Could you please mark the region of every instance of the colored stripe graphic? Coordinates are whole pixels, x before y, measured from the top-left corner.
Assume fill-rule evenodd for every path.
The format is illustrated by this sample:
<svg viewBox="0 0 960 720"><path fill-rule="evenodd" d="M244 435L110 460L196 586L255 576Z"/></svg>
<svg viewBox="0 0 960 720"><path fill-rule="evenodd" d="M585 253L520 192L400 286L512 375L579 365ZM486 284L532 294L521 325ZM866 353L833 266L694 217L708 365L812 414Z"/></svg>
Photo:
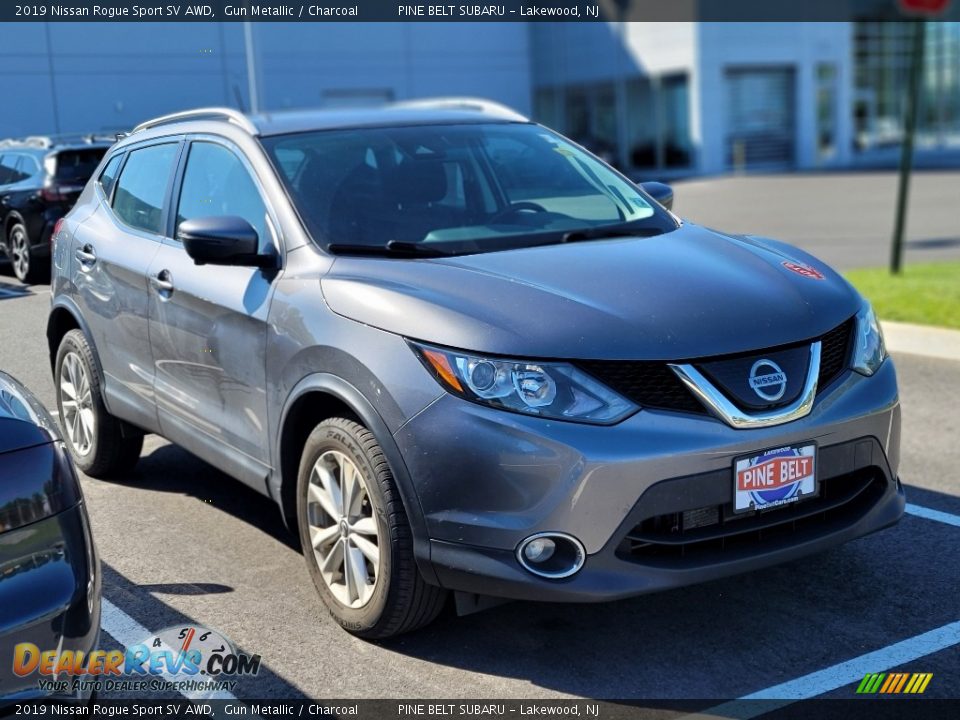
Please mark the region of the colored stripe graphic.
<svg viewBox="0 0 960 720"><path fill-rule="evenodd" d="M922 694L926 689L932 679L933 673L869 673L864 676L856 691L857 694Z"/></svg>
<svg viewBox="0 0 960 720"><path fill-rule="evenodd" d="M886 673L871 673L866 675L857 691L860 694L872 694L877 692L880 687L881 682L887 677Z"/></svg>

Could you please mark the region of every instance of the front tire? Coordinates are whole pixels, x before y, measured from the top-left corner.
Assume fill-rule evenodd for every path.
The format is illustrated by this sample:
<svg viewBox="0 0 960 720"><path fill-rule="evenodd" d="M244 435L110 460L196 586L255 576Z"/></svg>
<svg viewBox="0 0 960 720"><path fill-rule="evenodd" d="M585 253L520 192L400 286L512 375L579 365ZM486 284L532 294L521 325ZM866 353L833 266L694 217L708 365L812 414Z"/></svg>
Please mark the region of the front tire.
<svg viewBox="0 0 960 720"><path fill-rule="evenodd" d="M89 476L99 478L113 477L131 471L139 458L143 441L142 434L124 435L120 421L109 414L103 404L100 379L97 373L92 351L83 333L77 328L66 333L59 346L55 363L55 381L58 411L65 444L76 466Z"/></svg>
<svg viewBox="0 0 960 720"><path fill-rule="evenodd" d="M390 468L372 432L349 418L333 418L318 424L306 440L299 468L297 490L297 511L300 539L312 581L334 620L351 634L370 639L384 639L416 629L430 623L442 610L446 597L445 591L425 583L415 563L410 526Z"/></svg>

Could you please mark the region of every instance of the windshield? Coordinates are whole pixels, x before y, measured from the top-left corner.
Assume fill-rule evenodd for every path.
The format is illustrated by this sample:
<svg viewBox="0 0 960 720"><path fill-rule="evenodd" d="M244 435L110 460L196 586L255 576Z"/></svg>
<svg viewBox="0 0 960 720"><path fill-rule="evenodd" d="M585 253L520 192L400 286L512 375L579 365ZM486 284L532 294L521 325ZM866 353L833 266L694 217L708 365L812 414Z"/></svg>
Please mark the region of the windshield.
<svg viewBox="0 0 960 720"><path fill-rule="evenodd" d="M474 252L562 241L585 229L589 234L577 239L601 236L603 226L632 229L648 234L670 231L677 226L668 213L641 195L637 187L576 146L538 125L497 123L366 128L322 131L264 138L263 142L314 240L336 252L384 249L429 250L443 249L445 253Z"/></svg>

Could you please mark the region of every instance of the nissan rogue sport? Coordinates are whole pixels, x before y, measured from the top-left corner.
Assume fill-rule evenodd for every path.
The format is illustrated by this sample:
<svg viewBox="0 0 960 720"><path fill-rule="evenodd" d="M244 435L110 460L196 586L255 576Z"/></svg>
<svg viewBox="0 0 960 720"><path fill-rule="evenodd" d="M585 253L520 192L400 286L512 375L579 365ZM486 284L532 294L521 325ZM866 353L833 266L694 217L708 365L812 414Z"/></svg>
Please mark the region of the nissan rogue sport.
<svg viewBox="0 0 960 720"><path fill-rule="evenodd" d="M53 299L47 332L61 419L75 464L94 478L127 472L138 459L144 433L158 433L269 497L299 536L314 585L337 623L358 636L382 639L431 622L452 590L461 611L485 606L490 598L603 602L791 561L891 525L905 509L898 475L900 415L896 377L872 309L843 278L813 256L775 240L726 234L681 220L667 208L669 187L638 186L572 142L506 108L481 101L451 99L397 104L379 109L248 115L225 109L192 110L143 123L110 150L55 236Z"/></svg>

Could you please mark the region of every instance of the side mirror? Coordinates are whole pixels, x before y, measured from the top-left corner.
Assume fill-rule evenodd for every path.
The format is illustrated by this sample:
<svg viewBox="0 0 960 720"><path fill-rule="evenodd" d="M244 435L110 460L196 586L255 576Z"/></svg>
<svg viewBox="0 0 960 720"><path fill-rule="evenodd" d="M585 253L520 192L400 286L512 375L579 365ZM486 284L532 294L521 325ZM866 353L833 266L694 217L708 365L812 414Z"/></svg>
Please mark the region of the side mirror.
<svg viewBox="0 0 960 720"><path fill-rule="evenodd" d="M674 195L672 188L668 184L657 182L643 182L641 185L642 189L668 210L672 210Z"/></svg>
<svg viewBox="0 0 960 720"><path fill-rule="evenodd" d="M177 239L182 242L187 253L197 265L209 264L250 266L257 267L272 267L277 264L274 256L258 254L259 239L256 231L245 219L234 216L218 216L192 219L182 222L177 229Z"/></svg>

